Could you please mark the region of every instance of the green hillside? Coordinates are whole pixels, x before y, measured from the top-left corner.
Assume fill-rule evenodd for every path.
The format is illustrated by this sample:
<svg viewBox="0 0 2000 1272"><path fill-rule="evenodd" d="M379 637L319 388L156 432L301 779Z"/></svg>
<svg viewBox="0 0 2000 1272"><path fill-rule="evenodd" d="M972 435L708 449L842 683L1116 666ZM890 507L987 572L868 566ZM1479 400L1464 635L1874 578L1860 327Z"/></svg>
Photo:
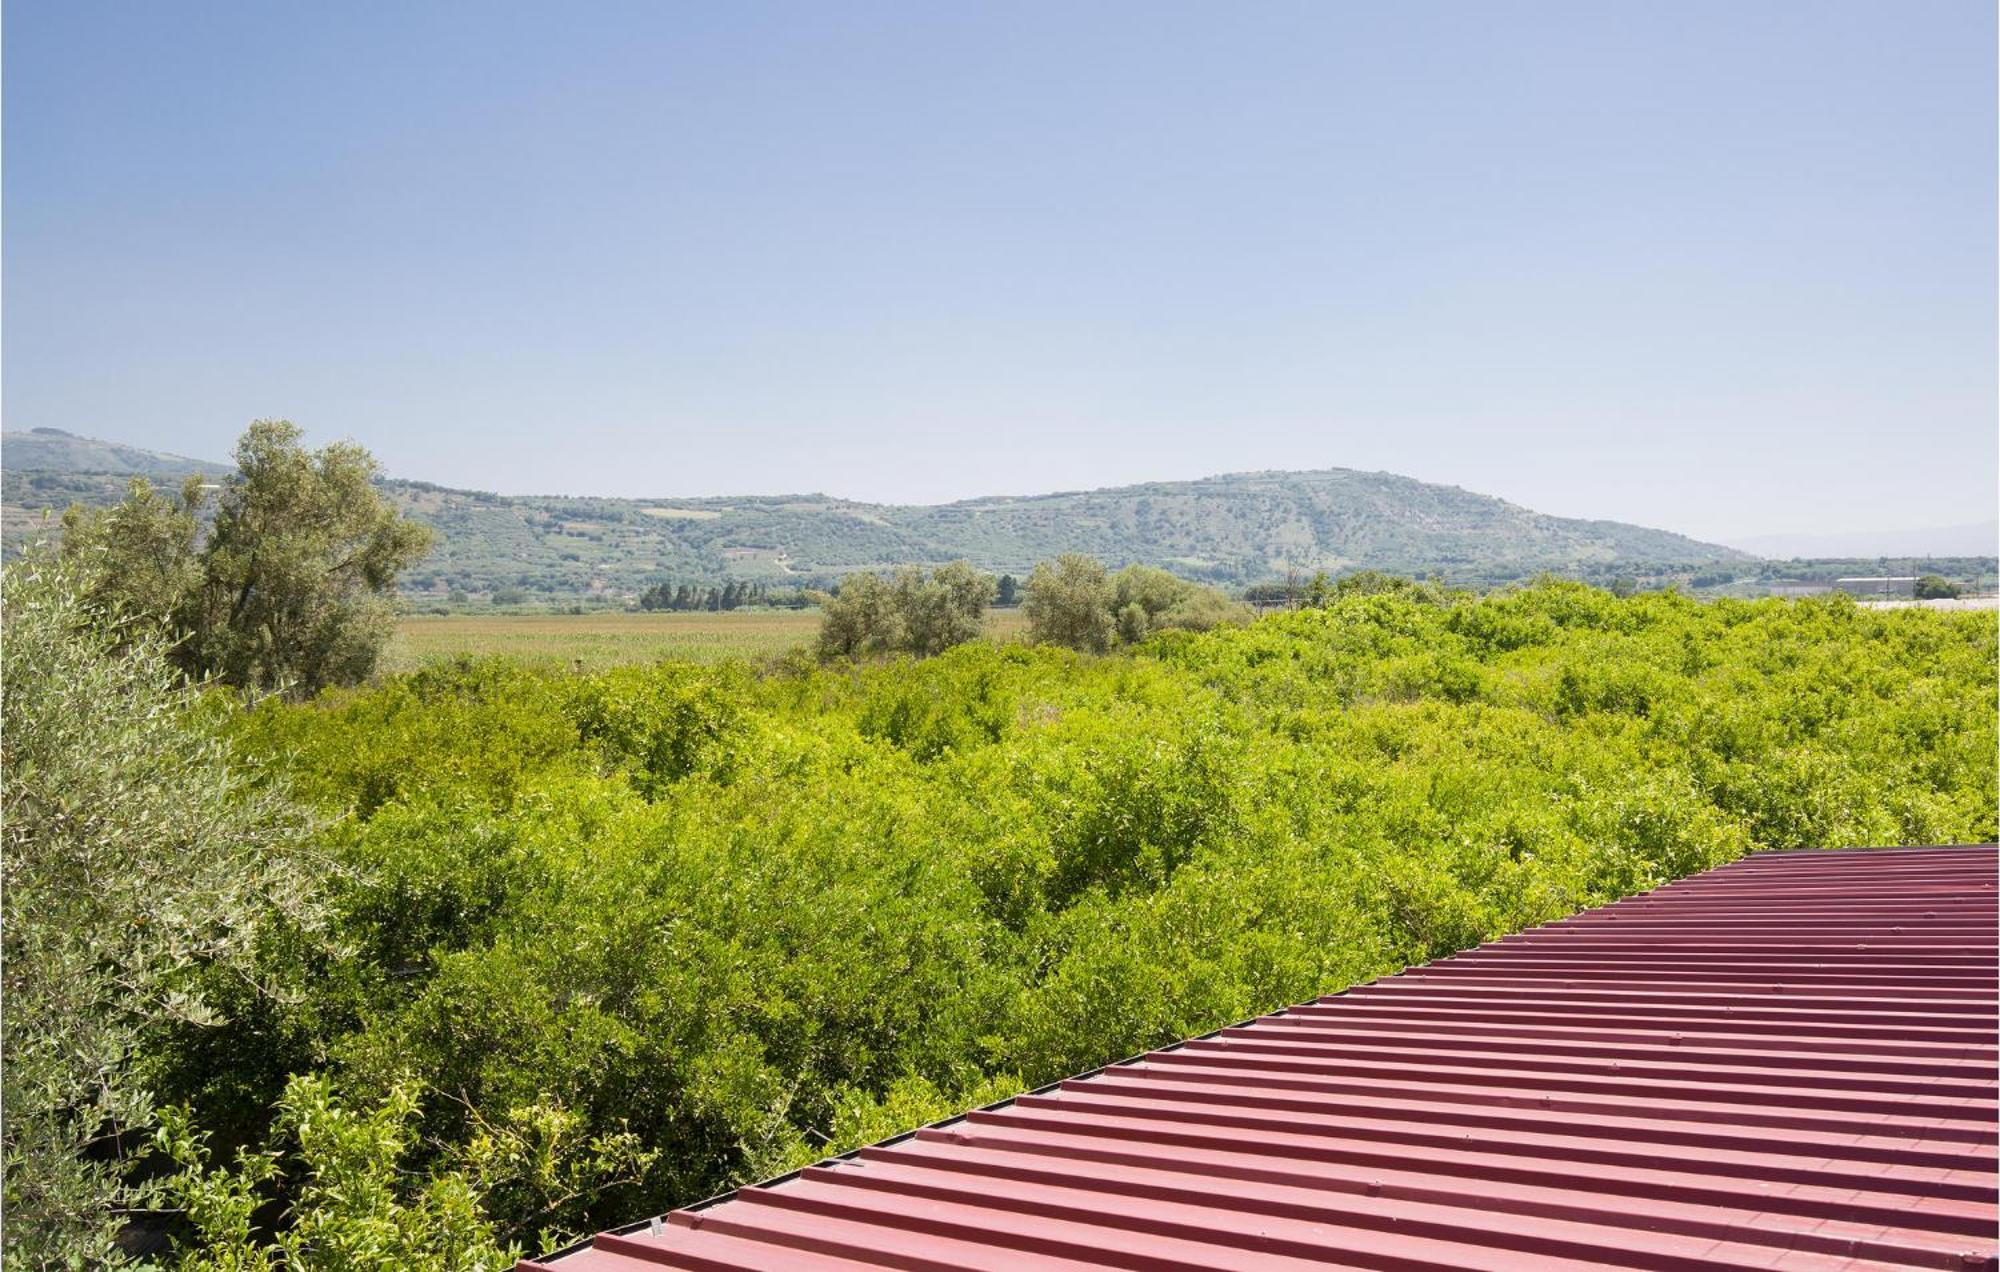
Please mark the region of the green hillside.
<svg viewBox="0 0 2000 1272"><path fill-rule="evenodd" d="M9 557L28 539L46 531L46 524L73 502L98 508L121 498L131 477L144 477L161 484L175 484L194 474L219 479L234 471L232 466L77 436L56 428L0 432L0 531Z"/></svg>
<svg viewBox="0 0 2000 1272"><path fill-rule="evenodd" d="M1406 574L1437 574L1455 583L1492 584L1552 571L1601 580L1617 574L1653 575L1752 558L1735 550L1630 524L1549 517L1489 496L1389 474L1331 470L1247 473L1092 491L988 498L935 506L877 505L819 495L637 500L564 497L509 497L398 480L384 485L408 511L442 530L441 547L406 583L406 592L484 594L510 587L552 598L622 597L662 578L699 584L735 579L774 584L824 584L852 570L963 559L992 571L1026 572L1036 561L1069 551L1088 552L1115 566L1138 561L1226 585L1286 574L1371 568ZM99 505L118 498L130 476L222 475L226 467L45 430L5 434L5 527L11 548L49 511L73 501Z"/></svg>
<svg viewBox="0 0 2000 1272"><path fill-rule="evenodd" d="M83 437L50 427L0 433L0 467L27 472L143 476L157 480L176 480L192 474L220 477L235 471L232 466Z"/></svg>

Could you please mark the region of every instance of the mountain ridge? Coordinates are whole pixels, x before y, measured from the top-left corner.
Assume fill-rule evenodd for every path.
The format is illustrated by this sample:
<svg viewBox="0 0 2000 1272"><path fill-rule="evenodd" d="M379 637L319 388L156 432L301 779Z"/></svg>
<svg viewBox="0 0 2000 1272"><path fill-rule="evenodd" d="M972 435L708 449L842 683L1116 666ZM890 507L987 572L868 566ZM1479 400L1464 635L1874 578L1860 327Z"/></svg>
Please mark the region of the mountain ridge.
<svg viewBox="0 0 2000 1272"><path fill-rule="evenodd" d="M936 504L874 503L821 494L656 497L506 496L390 477L381 486L405 511L442 531L438 552L411 572L406 590L488 593L515 588L559 597L629 595L659 580L699 583L732 579L778 585L826 584L851 571L964 559L986 570L1020 573L1061 552L1088 552L1114 566L1142 562L1215 583L1240 584L1286 574L1371 568L1474 585L1501 583L1547 571L1593 578L1667 573L1757 560L1738 549L1615 520L1554 517L1494 496L1390 473L1332 467L1302 471L1259 469L1186 480L1024 495L989 495ZM98 506L117 500L131 475L163 480L228 473L228 466L47 430L0 433L7 538L14 546L39 515L73 501Z"/></svg>

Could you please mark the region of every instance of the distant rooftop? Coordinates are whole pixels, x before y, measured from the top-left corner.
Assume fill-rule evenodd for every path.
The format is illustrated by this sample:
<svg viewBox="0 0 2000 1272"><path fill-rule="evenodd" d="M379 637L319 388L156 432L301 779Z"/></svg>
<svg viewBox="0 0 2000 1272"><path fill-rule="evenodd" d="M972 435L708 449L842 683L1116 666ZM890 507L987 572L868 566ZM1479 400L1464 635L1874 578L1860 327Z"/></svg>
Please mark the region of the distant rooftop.
<svg viewBox="0 0 2000 1272"><path fill-rule="evenodd" d="M896 1268L1503 1269L1507 1270L1996 1268L1996 848L1986 846L1761 854L1432 964L1177 1045L519 1265L516 1272L638 1272L643 1268L801 1270Z"/></svg>

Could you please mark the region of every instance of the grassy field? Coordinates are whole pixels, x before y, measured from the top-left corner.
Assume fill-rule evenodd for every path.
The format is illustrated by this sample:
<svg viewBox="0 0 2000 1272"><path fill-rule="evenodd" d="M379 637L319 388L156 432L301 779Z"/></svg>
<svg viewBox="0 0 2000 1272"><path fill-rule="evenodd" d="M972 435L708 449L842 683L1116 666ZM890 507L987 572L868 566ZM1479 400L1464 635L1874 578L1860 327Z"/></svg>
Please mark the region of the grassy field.
<svg viewBox="0 0 2000 1272"><path fill-rule="evenodd" d="M743 611L719 613L645 613L607 612L584 614L410 616L403 619L381 663L387 673L410 671L430 661L460 654L503 654L546 665L569 667L580 661L585 670L671 658L710 663L738 657L753 662L778 657L813 640L819 625L818 611ZM1021 633L1025 625L1017 608L989 613L988 632L1002 639Z"/></svg>

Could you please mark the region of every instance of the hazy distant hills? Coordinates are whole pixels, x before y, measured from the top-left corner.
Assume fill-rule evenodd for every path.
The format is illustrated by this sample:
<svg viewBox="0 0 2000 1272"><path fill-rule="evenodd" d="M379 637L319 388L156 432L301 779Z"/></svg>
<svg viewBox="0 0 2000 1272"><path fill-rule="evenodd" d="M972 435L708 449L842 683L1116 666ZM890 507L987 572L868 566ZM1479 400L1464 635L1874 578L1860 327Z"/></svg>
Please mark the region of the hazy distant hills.
<svg viewBox="0 0 2000 1272"><path fill-rule="evenodd" d="M57 429L39 428L0 433L0 468L46 473L103 474L122 476L144 476L155 480L179 479L194 473L219 477L235 471L233 465L200 460L79 436Z"/></svg>
<svg viewBox="0 0 2000 1272"><path fill-rule="evenodd" d="M1370 568L1490 584L1549 570L1599 578L1621 573L1656 575L1754 559L1734 549L1636 525L1545 516L1493 497L1389 474L1333 470L1247 473L1083 492L986 498L935 506L878 505L818 495L637 500L561 497L507 497L393 480L384 487L410 511L443 531L442 547L409 581L415 591L453 588L476 594L511 587L557 596L631 592L662 579L694 583L736 579L776 584L825 582L854 569L965 559L987 570L1021 573L1042 559L1067 551L1088 552L1114 565L1140 561L1220 583L1242 583L1297 572ZM131 474L165 480L227 473L224 466L43 430L0 434L7 536L15 543L45 508L116 500Z"/></svg>
<svg viewBox="0 0 2000 1272"><path fill-rule="evenodd" d="M1987 521L1916 529L1830 534L1769 534L1741 539L1734 545L1761 556L1773 558L1966 557L1992 556L2000 542L2000 521Z"/></svg>
<svg viewBox="0 0 2000 1272"><path fill-rule="evenodd" d="M144 477L164 485L176 485L191 474L218 479L234 471L232 466L86 438L53 428L0 432L0 532L9 556L42 528L46 514L57 515L73 501L96 507L119 499L131 477Z"/></svg>

